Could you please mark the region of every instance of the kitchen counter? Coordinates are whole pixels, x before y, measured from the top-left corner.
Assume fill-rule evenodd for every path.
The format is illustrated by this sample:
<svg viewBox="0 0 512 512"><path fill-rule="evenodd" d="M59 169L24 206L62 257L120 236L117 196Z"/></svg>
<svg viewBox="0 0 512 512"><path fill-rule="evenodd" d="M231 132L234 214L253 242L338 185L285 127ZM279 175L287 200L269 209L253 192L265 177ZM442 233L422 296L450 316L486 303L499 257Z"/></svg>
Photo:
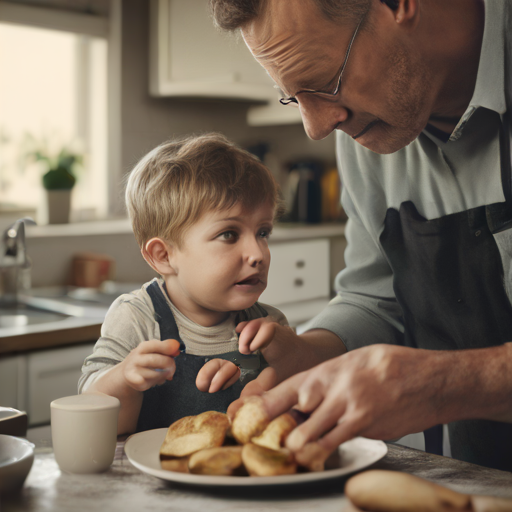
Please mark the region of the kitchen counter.
<svg viewBox="0 0 512 512"><path fill-rule="evenodd" d="M0 504L3 512L67 512L71 510L103 510L125 512L148 510L154 511L173 510L196 512L236 512L275 512L280 511L309 512L313 510L331 512L343 511L348 502L343 493L346 478L340 478L308 484L251 488L209 488L189 486L168 483L142 473L130 464L123 452L123 442L119 442L114 463L106 473L98 475L70 475L61 473L55 461L49 443L39 443L33 467L20 495ZM461 492L512 498L512 474L426 453L401 446L388 443L388 454L370 468L401 471L419 476Z"/></svg>

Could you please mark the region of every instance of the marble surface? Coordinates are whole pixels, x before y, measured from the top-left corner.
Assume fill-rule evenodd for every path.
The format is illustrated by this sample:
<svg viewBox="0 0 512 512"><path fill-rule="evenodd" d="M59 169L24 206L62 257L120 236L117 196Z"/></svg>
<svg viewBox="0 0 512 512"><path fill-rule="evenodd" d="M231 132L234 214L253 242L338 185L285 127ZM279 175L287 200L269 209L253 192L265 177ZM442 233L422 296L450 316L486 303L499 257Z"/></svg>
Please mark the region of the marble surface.
<svg viewBox="0 0 512 512"><path fill-rule="evenodd" d="M251 488L209 488L180 485L163 481L140 472L130 464L123 452L124 441L119 441L114 463L106 473L95 475L71 475L61 473L54 459L50 439L37 435L31 438L37 445L34 465L21 492L0 502L0 511L5 512L54 512L95 511L132 512L172 510L182 512L243 512L312 511L338 512L344 510L348 503L343 494L346 477L308 484ZM389 451L385 458L371 467L376 468L404 471L436 482L462 492L512 498L512 473L493 470L389 443Z"/></svg>

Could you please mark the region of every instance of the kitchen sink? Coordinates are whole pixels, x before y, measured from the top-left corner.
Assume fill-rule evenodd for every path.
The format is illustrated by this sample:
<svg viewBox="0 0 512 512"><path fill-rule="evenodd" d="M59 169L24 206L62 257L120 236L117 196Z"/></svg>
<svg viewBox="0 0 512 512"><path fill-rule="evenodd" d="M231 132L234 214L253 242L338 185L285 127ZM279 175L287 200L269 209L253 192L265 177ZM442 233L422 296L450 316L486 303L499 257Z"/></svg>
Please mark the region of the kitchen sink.
<svg viewBox="0 0 512 512"><path fill-rule="evenodd" d="M55 312L51 312L30 307L28 306L20 305L14 308L0 308L0 328L13 327L20 327L62 320L68 317L68 315Z"/></svg>

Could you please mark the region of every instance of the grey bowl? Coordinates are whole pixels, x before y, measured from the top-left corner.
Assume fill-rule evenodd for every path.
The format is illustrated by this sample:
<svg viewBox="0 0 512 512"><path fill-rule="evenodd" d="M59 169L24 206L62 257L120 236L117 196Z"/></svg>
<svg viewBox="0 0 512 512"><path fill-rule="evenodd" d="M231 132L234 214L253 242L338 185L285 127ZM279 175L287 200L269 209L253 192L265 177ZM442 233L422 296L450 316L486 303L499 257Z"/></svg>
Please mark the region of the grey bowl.
<svg viewBox="0 0 512 512"><path fill-rule="evenodd" d="M12 436L0 434L0 494L3 495L18 491L21 489L32 466L34 458L34 444L24 439Z"/></svg>

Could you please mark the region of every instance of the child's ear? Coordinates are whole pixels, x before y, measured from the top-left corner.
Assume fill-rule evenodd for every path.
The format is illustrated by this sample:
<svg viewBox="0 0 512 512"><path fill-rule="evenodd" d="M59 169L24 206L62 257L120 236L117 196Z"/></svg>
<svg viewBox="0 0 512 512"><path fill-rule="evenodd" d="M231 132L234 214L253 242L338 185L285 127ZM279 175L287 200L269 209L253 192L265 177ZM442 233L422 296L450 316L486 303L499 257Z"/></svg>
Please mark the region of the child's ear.
<svg viewBox="0 0 512 512"><path fill-rule="evenodd" d="M163 276L175 274L175 271L170 262L172 254L173 247L169 245L160 238L153 238L146 242L141 250L142 255L148 264L159 274Z"/></svg>

